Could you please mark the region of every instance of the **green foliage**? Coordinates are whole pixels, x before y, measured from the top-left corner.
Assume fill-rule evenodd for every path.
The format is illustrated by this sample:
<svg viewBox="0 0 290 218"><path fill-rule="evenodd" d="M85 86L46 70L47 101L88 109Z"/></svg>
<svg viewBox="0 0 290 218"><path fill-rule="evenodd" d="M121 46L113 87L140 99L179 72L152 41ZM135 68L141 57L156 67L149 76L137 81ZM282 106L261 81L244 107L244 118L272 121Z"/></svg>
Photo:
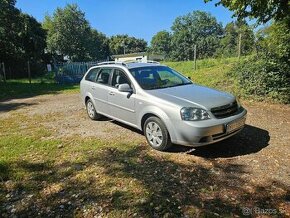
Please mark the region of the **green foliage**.
<svg viewBox="0 0 290 218"><path fill-rule="evenodd" d="M89 47L90 49L90 55L92 60L106 60L107 58L110 54L109 42L109 38L106 37L106 35L93 29L91 31L91 38Z"/></svg>
<svg viewBox="0 0 290 218"><path fill-rule="evenodd" d="M235 67L230 75L233 75L237 77L239 83L239 87L243 90L243 92L246 96L250 95L262 100L266 98L270 98L277 101L285 103L290 103L290 68L288 64L278 59L269 57L254 56L245 61L240 63Z"/></svg>
<svg viewBox="0 0 290 218"><path fill-rule="evenodd" d="M194 45L197 45L197 55L199 59L208 57L212 57L216 50L218 46L219 40L219 36L221 36L223 31L221 24L217 22L216 18L210 14L202 11L194 11L184 16L177 17L173 24L172 29L173 33L172 40L172 48L173 46L172 55L173 60L193 60L194 54Z"/></svg>
<svg viewBox="0 0 290 218"><path fill-rule="evenodd" d="M238 17L243 19L248 17L257 19L258 24L259 23L265 23L272 19L279 21L286 20L290 21L290 5L288 0L274 0L268 1L258 0L234 0L236 1L230 0L221 0L215 5L220 5L220 4L226 7L230 10L234 12L234 16ZM213 1L211 0L203 0L206 2Z"/></svg>
<svg viewBox="0 0 290 218"><path fill-rule="evenodd" d="M259 31L257 35L258 40L257 45L258 43L257 48L259 53L265 53L270 55L275 56L280 59L283 59L286 63L290 58L290 30L288 25L286 21L282 21L280 22L276 22L269 26Z"/></svg>
<svg viewBox="0 0 290 218"><path fill-rule="evenodd" d="M164 30L159 32L155 35L153 37L151 41L151 45L150 50L152 53L161 54L165 55L166 59L170 54L171 50L171 39L172 37L170 33Z"/></svg>
<svg viewBox="0 0 290 218"><path fill-rule="evenodd" d="M23 77L23 72L27 71L26 67L28 59L32 63L31 68L33 74L37 73L37 71L41 65L43 61L44 57L44 49L46 46L45 37L46 39L46 34L39 23L35 19L29 15L23 13L15 7L15 0L0 0L0 49L0 63L4 62L7 73L10 77Z"/></svg>
<svg viewBox="0 0 290 218"><path fill-rule="evenodd" d="M226 25L224 32L224 36L220 41L220 46L217 51L217 55L220 56L230 57L234 56L238 56L238 49L239 33L241 36L241 55L248 55L252 53L254 49L255 39L253 31L248 25L245 21L239 21L235 22L231 22Z"/></svg>
<svg viewBox="0 0 290 218"><path fill-rule="evenodd" d="M21 33L20 16L20 11L16 8L15 7L15 0L0 0L0 12L1 10L0 17L0 59L1 61L5 61L12 57L19 52L20 52L21 46L20 41L21 43L21 37L20 39L19 33Z"/></svg>
<svg viewBox="0 0 290 218"><path fill-rule="evenodd" d="M89 49L89 45L91 33L91 30L88 22L85 18L85 14L79 9L77 5L73 4L69 4L63 9L57 8L53 16L54 17L46 16L44 22L43 27L47 29L48 33L47 43L49 52L56 53L69 56L72 61L82 61L86 60L90 58Z"/></svg>
<svg viewBox="0 0 290 218"><path fill-rule="evenodd" d="M259 33L258 50L258 54L243 62L242 62L233 69L233 74L238 78L240 86L244 90L247 95L253 95L261 98L268 97L281 102L290 103L290 65L289 61L290 55L290 32L287 26L284 22L277 22L264 29Z"/></svg>
<svg viewBox="0 0 290 218"><path fill-rule="evenodd" d="M110 38L110 43L109 41L110 48L110 52L113 54L123 54L124 52L124 46L125 48L125 53L130 53L143 52L145 51L147 46L147 42L143 39L138 39L134 37L130 37L127 35L115 35Z"/></svg>
<svg viewBox="0 0 290 218"><path fill-rule="evenodd" d="M29 58L34 57L35 59L39 59L43 56L44 50L46 46L46 31L42 28L41 24L36 21L36 19L26 14L21 14L20 17L23 23L23 26L24 30L21 34L21 35L23 39L22 43L22 47L25 52L25 55Z"/></svg>

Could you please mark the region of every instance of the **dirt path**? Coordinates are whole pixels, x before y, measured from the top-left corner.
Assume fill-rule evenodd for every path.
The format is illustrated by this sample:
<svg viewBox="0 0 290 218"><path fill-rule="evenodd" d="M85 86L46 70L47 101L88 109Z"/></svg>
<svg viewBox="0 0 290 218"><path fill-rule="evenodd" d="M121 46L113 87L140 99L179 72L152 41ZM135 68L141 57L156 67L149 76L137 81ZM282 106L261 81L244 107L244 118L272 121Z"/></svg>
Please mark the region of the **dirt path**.
<svg viewBox="0 0 290 218"><path fill-rule="evenodd" d="M275 105L263 103L249 102L243 102L248 111L247 127L238 135L219 143L197 149L192 149L181 146L176 146L169 152L163 154L150 150L149 152L167 156L172 160L179 163L193 162L196 163L202 163L213 169L212 173L218 177L221 176L222 171L228 172L227 176L232 175L232 178L240 177L236 179L242 179L245 191L254 193L253 186L257 187L261 187L261 195L270 196L276 196L284 210L290 210L290 107L283 105ZM51 116L51 121L43 123L46 127L55 131L53 137L60 138L75 135L82 137L95 137L105 140L115 140L127 142L136 140L146 144L143 135L136 131L119 123L105 119L102 121L91 121L87 116L78 94L60 94L56 95L50 95L0 102L0 118L7 118L18 114L41 115ZM229 179L228 187L236 186L235 179Z"/></svg>

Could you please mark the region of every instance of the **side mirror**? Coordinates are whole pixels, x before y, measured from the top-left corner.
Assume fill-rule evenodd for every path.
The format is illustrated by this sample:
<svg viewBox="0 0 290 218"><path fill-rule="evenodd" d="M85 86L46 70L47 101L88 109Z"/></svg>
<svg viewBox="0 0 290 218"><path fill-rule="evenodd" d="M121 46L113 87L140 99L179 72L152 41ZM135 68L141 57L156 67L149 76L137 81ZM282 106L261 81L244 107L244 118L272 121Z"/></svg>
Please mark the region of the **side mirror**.
<svg viewBox="0 0 290 218"><path fill-rule="evenodd" d="M118 87L118 91L123 92L127 92L131 93L133 91L132 88L128 85L130 84L125 83L124 84L120 84Z"/></svg>
<svg viewBox="0 0 290 218"><path fill-rule="evenodd" d="M186 77L190 80L191 80L191 77L190 76Z"/></svg>

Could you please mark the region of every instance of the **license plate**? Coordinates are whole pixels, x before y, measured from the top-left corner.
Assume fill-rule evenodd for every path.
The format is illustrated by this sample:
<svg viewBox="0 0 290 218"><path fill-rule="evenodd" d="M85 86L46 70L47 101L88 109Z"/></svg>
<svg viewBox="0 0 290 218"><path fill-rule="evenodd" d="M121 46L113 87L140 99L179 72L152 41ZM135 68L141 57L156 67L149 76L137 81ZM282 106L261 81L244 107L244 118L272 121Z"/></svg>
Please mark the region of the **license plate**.
<svg viewBox="0 0 290 218"><path fill-rule="evenodd" d="M241 119L240 119L236 121L234 121L226 125L226 127L227 133L228 133L232 132L241 128L245 125L245 120L247 119L243 118Z"/></svg>

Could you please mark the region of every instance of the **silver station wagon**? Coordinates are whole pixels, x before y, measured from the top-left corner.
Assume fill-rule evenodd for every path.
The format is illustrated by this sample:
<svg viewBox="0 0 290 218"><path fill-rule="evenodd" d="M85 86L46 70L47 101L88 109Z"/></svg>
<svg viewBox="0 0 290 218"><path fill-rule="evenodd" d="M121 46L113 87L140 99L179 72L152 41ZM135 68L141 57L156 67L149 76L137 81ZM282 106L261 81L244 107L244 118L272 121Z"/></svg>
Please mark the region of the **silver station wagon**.
<svg viewBox="0 0 290 218"><path fill-rule="evenodd" d="M243 108L233 95L213 89L195 84L188 78L168 67L152 61L145 62L147 63L135 62L126 63L108 62L101 63L97 66L90 68L81 81L80 86L82 100L86 107L88 115L92 120L97 120L103 115L143 131L148 142L151 147L158 150L166 150L173 144L177 144L193 146L201 146L217 142L232 136L237 133L244 127L246 118L247 111Z"/></svg>

